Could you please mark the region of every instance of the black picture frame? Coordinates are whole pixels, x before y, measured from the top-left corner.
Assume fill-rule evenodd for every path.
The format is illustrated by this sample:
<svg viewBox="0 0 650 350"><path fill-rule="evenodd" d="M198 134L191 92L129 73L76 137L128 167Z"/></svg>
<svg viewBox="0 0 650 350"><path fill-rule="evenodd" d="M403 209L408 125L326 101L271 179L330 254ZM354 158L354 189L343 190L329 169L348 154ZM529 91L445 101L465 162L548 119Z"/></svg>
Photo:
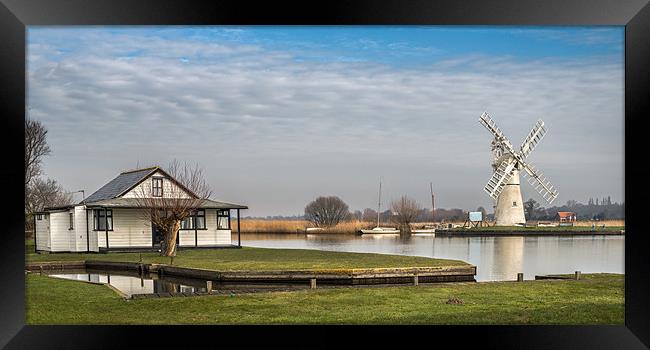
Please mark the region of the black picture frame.
<svg viewBox="0 0 650 350"><path fill-rule="evenodd" d="M269 344L276 342L304 347L355 343L355 339L367 347L393 340L406 347L414 341L422 341L433 346L447 340L463 346L472 341L483 348L545 348L602 349L647 348L650 344L650 311L647 269L649 261L647 232L642 228L643 192L629 190L631 184L642 186L645 177L634 151L638 146L645 153L643 141L649 101L650 63L650 7L647 0L512 0L500 1L466 0L428 1L424 0L398 1L357 0L353 1L274 1L260 2L225 0L218 1L34 0L0 0L0 109L5 161L0 177L5 183L5 228L0 246L0 269L3 280L0 290L0 345L9 349L44 348L130 348L141 344L150 348L166 348L180 344L184 347L207 340L213 345L238 346L256 339ZM24 175L19 163L24 141L26 25L105 25L109 24L127 25L196 24L263 24L267 25L284 24L352 25L357 24L480 25L625 25L625 164L626 235L625 246L625 326L431 326L387 328L383 326L369 327L242 327L208 326L183 327L169 326L25 326L24 215L17 204L24 201L24 187L19 186Z"/></svg>

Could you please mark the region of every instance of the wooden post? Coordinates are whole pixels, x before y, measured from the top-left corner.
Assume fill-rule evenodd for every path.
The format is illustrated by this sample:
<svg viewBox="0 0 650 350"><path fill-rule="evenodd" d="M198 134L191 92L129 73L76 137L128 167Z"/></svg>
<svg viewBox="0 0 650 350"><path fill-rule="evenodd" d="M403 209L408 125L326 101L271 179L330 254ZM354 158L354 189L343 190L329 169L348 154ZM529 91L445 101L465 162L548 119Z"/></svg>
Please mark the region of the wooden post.
<svg viewBox="0 0 650 350"><path fill-rule="evenodd" d="M87 252L90 252L89 245L89 231L88 214L88 210L86 207L85 211L86 229L87 247Z"/></svg>
<svg viewBox="0 0 650 350"><path fill-rule="evenodd" d="M575 280L580 280L581 275L581 271L575 271Z"/></svg>
<svg viewBox="0 0 650 350"><path fill-rule="evenodd" d="M206 288L208 293L211 293L212 289L212 281L206 281Z"/></svg>
<svg viewBox="0 0 650 350"><path fill-rule="evenodd" d="M311 278L310 281L310 289L316 289L316 278Z"/></svg>
<svg viewBox="0 0 650 350"><path fill-rule="evenodd" d="M524 274L522 273L518 273L517 276L517 281L519 282L523 282L524 280Z"/></svg>
<svg viewBox="0 0 650 350"><path fill-rule="evenodd" d="M241 243L240 228L240 209L237 209L237 223L238 241L238 247L241 247Z"/></svg>
<svg viewBox="0 0 650 350"><path fill-rule="evenodd" d="M414 286L418 286L419 282L419 278L417 274L413 276L413 280Z"/></svg>
<svg viewBox="0 0 650 350"><path fill-rule="evenodd" d="M109 246L108 229L107 210L108 209L104 208L105 220L105 228L106 244L106 248L108 251Z"/></svg>
<svg viewBox="0 0 650 350"><path fill-rule="evenodd" d="M33 229L34 247L34 252L37 253L38 253L37 245L36 228L36 215L39 215L37 214L32 214L33 218Z"/></svg>

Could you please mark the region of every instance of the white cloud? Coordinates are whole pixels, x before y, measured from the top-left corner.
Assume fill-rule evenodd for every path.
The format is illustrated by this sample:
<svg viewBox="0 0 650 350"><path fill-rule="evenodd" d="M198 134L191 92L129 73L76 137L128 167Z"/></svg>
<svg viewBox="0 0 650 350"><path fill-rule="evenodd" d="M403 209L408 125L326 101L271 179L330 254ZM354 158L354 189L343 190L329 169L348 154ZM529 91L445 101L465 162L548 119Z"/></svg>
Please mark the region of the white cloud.
<svg viewBox="0 0 650 350"><path fill-rule="evenodd" d="M61 54L56 46L30 42L28 76L30 114L47 125L55 155L46 161L47 171L72 189L82 185L90 193L125 168L152 163L166 164L172 157L201 162L218 198L246 202L251 208L251 214L299 213L307 201L324 189L345 197L348 192L357 195L346 199L353 209L372 205L378 173L392 180L395 194L408 193L426 203L425 188L434 178L447 207L489 207L489 198L480 190L490 175L489 134L478 122L478 116L486 109L517 146L538 118L545 120L550 132L531 157L560 189L562 201L606 194L622 198L623 114L623 65L603 60L543 60L522 62L510 57L467 56L415 68L400 68L369 62L322 62L293 59L293 53L267 50L251 45L229 45L200 41L94 33L77 39L79 48ZM585 175L596 173L603 183L585 185Z"/></svg>

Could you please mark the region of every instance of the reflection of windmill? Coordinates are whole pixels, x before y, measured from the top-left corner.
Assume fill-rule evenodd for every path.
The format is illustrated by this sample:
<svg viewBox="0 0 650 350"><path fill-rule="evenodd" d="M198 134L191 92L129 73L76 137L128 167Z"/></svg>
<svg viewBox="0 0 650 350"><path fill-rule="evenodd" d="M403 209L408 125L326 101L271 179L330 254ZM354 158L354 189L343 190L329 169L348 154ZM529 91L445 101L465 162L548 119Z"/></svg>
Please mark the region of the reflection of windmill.
<svg viewBox="0 0 650 350"><path fill-rule="evenodd" d="M522 175L529 175L528 181L550 205L558 197L558 192L534 166L524 160L533 150L546 133L543 121L539 119L522 144L519 151L515 150L510 142L485 111L480 117L480 123L484 126L495 136L491 144L494 157L493 165L494 173L486 185L484 189L496 202L495 211L496 224L505 226L525 223L525 219L520 185L519 172L525 170Z"/></svg>

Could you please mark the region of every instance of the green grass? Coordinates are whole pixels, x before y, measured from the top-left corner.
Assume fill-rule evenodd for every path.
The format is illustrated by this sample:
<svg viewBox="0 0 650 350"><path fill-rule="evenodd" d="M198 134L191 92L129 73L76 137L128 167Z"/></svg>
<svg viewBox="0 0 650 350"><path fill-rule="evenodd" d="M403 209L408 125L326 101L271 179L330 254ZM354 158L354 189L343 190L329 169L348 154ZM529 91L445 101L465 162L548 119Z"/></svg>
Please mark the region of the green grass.
<svg viewBox="0 0 650 350"><path fill-rule="evenodd" d="M275 249L244 247L240 249L215 249L179 250L173 261L173 265L177 266L199 268L224 271L229 270L272 270L329 269L399 267L454 266L467 264L462 261L421 257L378 254L337 252L301 249ZM104 254L70 253L40 254L34 253L33 249L27 252L26 258L27 262L52 261L70 261L93 260L132 262L138 262L141 254L144 263L170 263L170 258L159 256L157 252L135 253L112 253Z"/></svg>
<svg viewBox="0 0 650 350"><path fill-rule="evenodd" d="M449 229L451 231L465 231L469 230L474 231L504 231L509 232L514 231L519 232L532 231L555 232L578 232L593 231L597 232L610 231L617 231L624 230L625 226L606 226L605 228L597 227L592 230L591 226L587 226L545 227L530 227L508 226L490 226L488 227L458 228Z"/></svg>
<svg viewBox="0 0 650 350"><path fill-rule="evenodd" d="M26 278L27 288L27 324L601 324L622 325L624 321L624 275L606 274L584 274L581 281L567 280L475 283L452 283L414 286L302 290L290 292L270 292L230 296L226 295L196 297L125 300L105 286L28 274ZM452 297L464 301L459 305L445 303Z"/></svg>

